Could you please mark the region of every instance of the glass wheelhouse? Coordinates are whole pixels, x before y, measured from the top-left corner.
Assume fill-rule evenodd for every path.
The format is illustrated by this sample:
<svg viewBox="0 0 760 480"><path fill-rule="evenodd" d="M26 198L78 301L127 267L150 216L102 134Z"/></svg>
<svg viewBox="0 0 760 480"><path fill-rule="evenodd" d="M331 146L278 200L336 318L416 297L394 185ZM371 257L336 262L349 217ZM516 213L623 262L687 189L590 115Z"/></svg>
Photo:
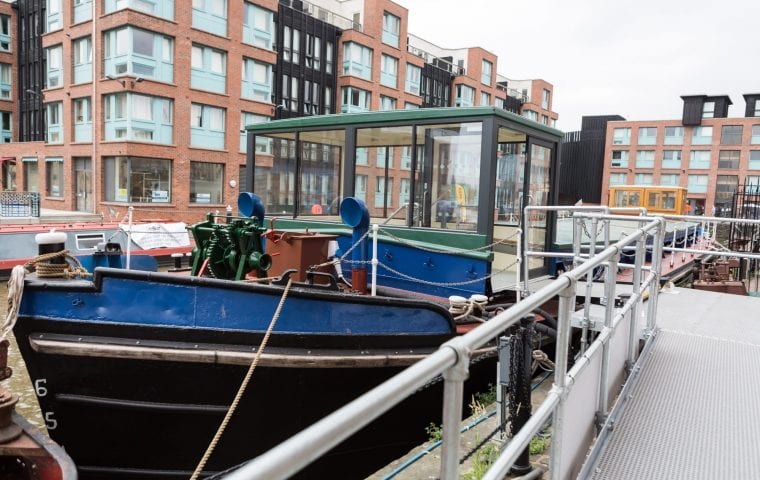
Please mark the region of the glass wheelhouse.
<svg viewBox="0 0 760 480"><path fill-rule="evenodd" d="M497 108L474 107L392 111L320 116L281 120L248 126L246 180L250 190L262 197L269 217L277 217L277 222L311 223L310 228L326 228L339 221L338 210L341 198L351 196L364 200L373 220L402 239L415 240L435 238L436 243L454 248L472 250L471 256L485 255L494 274L486 290L495 292L514 285L517 235L524 206L556 204L556 173L561 132ZM535 218L521 240L529 243L531 250L544 250L552 236L552 223L545 218ZM547 267L539 258L530 266L533 274L545 272ZM496 243L491 250L481 248Z"/></svg>

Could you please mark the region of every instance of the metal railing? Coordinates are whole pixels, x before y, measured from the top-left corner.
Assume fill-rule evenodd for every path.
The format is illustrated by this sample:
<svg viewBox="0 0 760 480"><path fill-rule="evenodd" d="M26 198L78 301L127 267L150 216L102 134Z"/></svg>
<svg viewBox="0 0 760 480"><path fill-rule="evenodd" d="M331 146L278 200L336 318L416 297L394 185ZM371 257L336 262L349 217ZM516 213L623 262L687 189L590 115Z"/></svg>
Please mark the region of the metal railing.
<svg viewBox="0 0 760 480"><path fill-rule="evenodd" d="M361 24L325 8L311 3L305 0L280 0L280 4L291 9L308 14L308 15L338 27L344 30L348 30L352 29L360 32L364 30Z"/></svg>
<svg viewBox="0 0 760 480"><path fill-rule="evenodd" d="M0 217L40 217L40 194L36 192L13 192L8 191L4 192L0 192Z"/></svg>
<svg viewBox="0 0 760 480"><path fill-rule="evenodd" d="M646 278L642 278L645 243L648 235L654 236L654 256L661 255L664 220L660 218L611 216L589 210L574 214L598 221L608 218L621 218L639 222L639 227L627 236L585 259L575 267L472 331L446 342L437 351L286 441L241 467L226 478L234 480L257 478L266 479L288 478L395 406L438 375L443 375L444 383L441 478L447 480L459 479L459 462L460 426L463 397L463 383L467 377L471 352L491 341L532 311L559 294L559 308L554 385L533 416L505 447L497 460L484 478L491 480L502 478L548 419L554 416L551 468L552 479L566 478L568 466L563 463L562 449L578 442L564 442L565 406L576 383L593 362L602 362L596 412L589 421L600 426L609 416L610 339L616 332L629 330L627 364L632 365L638 353L637 308L646 290L650 290L647 329L650 333L655 324L654 314L658 288L659 270L652 267ZM571 335L571 318L575 305L577 283L600 266L605 267L605 292L606 302L604 326L595 340L569 371L568 347ZM623 307L615 312L613 306L619 257L624 247L633 243L641 254L636 256L633 292ZM599 428L599 436L605 435L606 429ZM625 330L626 320L630 318L630 326Z"/></svg>

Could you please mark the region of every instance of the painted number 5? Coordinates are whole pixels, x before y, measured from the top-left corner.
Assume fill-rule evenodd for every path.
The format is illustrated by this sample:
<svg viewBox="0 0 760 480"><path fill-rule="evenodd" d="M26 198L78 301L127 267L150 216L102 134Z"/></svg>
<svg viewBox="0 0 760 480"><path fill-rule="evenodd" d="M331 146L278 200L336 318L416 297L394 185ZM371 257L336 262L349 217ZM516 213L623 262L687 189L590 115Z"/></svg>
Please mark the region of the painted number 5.
<svg viewBox="0 0 760 480"><path fill-rule="evenodd" d="M49 412L45 412L44 417L46 426L49 431L54 430L57 428L57 421L54 417L54 412L50 411Z"/></svg>

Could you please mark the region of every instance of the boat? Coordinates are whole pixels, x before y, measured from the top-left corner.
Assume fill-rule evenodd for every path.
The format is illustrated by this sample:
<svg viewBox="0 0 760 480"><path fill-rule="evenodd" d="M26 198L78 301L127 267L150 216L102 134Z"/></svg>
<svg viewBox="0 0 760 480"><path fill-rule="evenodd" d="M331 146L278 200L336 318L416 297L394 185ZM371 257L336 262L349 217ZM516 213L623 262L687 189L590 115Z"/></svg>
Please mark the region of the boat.
<svg viewBox="0 0 760 480"><path fill-rule="evenodd" d="M14 410L19 399L17 395L8 391L0 384L0 477L21 480L78 480L75 464L64 450ZM10 342L4 336L0 342L0 380L8 380L14 371L8 366L8 350Z"/></svg>
<svg viewBox="0 0 760 480"><path fill-rule="evenodd" d="M154 258L170 258L174 254L189 254L192 248L184 223L180 222L148 221L137 221L131 226L125 222L104 221L98 222L76 222L64 223L0 223L0 276L5 277L15 265L24 265L37 254L34 238L37 234L54 231L67 233L65 248L73 254L88 257L99 249L104 250L109 243L111 249L118 248L122 253L122 262L126 265L127 249L134 257L135 266L148 269L153 268Z"/></svg>
<svg viewBox="0 0 760 480"><path fill-rule="evenodd" d="M519 213L528 202L550 203L561 132L498 109L485 107L338 115L279 121L249 127L249 147L247 172L253 191L240 195L237 217L210 215L189 229L194 238L191 276L100 267L84 278L51 278L27 273L14 332L33 382L44 382L46 393L37 395L51 435L76 461L81 478L187 478L200 467L201 476L214 476L264 451L439 348L443 343L487 320L497 307L515 296L516 248L521 238L537 250L546 245L552 226L546 217L525 233L519 229ZM302 473L304 478L362 478L426 438L425 427L440 421L441 382L433 382ZM473 392L495 381L493 344L474 354L465 391ZM203 455L230 408L235 411L212 453ZM377 189L374 199L361 190L361 176L370 176ZM234 400L252 365L256 367L247 390ZM548 261L532 263L531 272L548 272Z"/></svg>

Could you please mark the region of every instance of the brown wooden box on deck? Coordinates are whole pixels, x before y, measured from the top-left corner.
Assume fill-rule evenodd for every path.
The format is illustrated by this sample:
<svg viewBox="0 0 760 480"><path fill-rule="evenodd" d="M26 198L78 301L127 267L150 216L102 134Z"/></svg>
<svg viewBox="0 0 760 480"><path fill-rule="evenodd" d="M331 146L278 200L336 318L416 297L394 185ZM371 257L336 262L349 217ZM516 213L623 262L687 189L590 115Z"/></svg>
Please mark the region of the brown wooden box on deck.
<svg viewBox="0 0 760 480"><path fill-rule="evenodd" d="M330 241L336 239L338 236L316 233L274 231L271 238L266 240L266 251L272 258L272 266L268 272L269 276L279 276L288 269L297 269L298 273L292 276L295 281L306 282L306 274L310 266L326 262L328 258L328 245ZM327 283L319 279L315 279L315 283ZM332 269L322 268L317 271L329 271Z"/></svg>

